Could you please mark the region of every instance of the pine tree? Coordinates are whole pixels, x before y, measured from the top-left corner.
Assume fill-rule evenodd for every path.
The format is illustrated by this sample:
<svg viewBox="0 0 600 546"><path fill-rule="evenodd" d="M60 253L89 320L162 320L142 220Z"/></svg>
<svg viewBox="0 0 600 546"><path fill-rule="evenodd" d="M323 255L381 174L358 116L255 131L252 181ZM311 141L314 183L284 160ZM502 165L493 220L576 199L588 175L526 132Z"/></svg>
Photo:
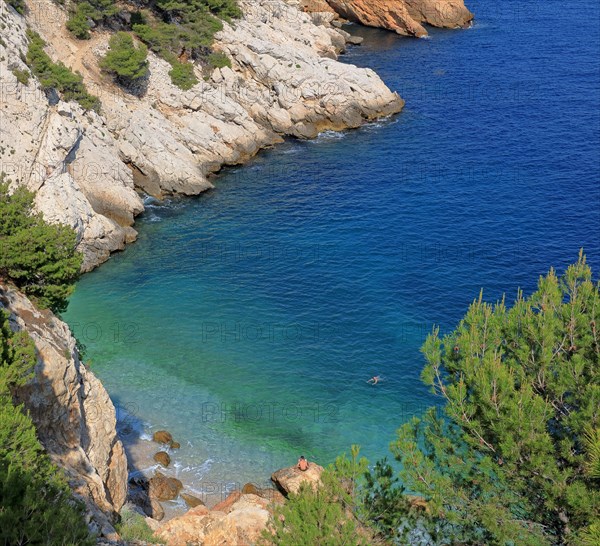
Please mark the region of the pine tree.
<svg viewBox="0 0 600 546"><path fill-rule="evenodd" d="M34 298L40 307L49 307L56 311L61 311L66 308L68 296L72 293L75 282L79 276L83 256L75 250L76 242L76 235L70 227L59 224L47 224L41 215L33 212L33 194L21 186L11 194L7 183L0 176L0 279L10 280L26 294Z"/></svg>
<svg viewBox="0 0 600 546"><path fill-rule="evenodd" d="M539 280L537 291L527 299L520 291L514 304L509 310L503 301L493 305L484 302L481 293L455 331L441 338L437 328L428 338L422 350L427 361L422 378L444 402L444 417L433 408L421 419L414 419L400 428L392 450L401 465L400 477L407 489L426 499L430 513L429 528L442 527L459 541L493 544L512 542L519 544L578 544L581 530L597 531L600 521L600 482L590 469L597 468L597 431L600 424L600 300L598 284L592 281L592 273L582 254L560 279L553 270Z"/></svg>
<svg viewBox="0 0 600 546"><path fill-rule="evenodd" d="M115 75L118 81L127 87L148 74L147 48L144 44L140 44L136 47L130 34L123 32L118 32L110 37L109 44L110 49L100 63L100 67L104 70Z"/></svg>

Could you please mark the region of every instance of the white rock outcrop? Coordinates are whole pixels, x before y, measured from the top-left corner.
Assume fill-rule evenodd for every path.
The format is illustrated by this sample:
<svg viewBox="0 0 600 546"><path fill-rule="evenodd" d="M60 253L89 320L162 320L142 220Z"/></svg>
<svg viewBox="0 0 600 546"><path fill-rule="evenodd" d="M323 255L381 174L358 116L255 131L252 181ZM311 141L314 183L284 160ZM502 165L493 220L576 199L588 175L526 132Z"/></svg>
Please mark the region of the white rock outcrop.
<svg viewBox="0 0 600 546"><path fill-rule="evenodd" d="M21 16L4 2L0 2L0 22L6 25L0 43L0 170L14 183L25 185L36 193L36 205L49 221L63 222L76 229L86 272L107 259L111 253L135 239L134 218L144 210L139 191L158 197L172 193L193 195L212 187L208 175L227 164L239 164L265 147L279 142L287 135L308 139L327 129L339 130L361 125L364 121L400 111L403 100L389 90L374 71L336 62L349 34L339 30L301 10L296 0L239 0L244 17L219 33L216 47L230 56L232 68L215 69L207 82L198 72L200 83L185 93L173 85L168 77L169 64L151 54L147 87L140 97L119 90L98 68L98 59L106 51L109 34L97 29L89 41L76 41L65 28L66 11L51 0L29 2L27 16ZM85 112L75 103L64 103L55 96L47 97L33 76L27 84L19 83L13 69L28 70L23 60L28 47L25 31L28 25L44 38L48 55L81 73L90 92L101 97L102 113Z"/></svg>

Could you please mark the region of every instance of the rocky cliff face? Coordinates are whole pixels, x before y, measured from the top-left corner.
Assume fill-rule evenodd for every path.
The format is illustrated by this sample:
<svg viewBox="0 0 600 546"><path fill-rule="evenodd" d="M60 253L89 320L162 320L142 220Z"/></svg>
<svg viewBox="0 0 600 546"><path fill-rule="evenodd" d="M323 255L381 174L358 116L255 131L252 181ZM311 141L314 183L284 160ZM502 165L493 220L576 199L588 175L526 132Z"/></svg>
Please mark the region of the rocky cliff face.
<svg viewBox="0 0 600 546"><path fill-rule="evenodd" d="M343 18L370 26L378 27L392 30L402 35L422 37L428 34L423 24L445 28L461 28L466 26L473 20L473 15L465 6L463 0L327 0L330 7ZM314 0L311 3L307 3L305 9L312 11L316 10L321 11L321 7L315 7Z"/></svg>
<svg viewBox="0 0 600 546"><path fill-rule="evenodd" d="M9 312L11 327L16 331L26 330L35 342L38 360L33 381L18 393L19 401L24 403L29 412L36 427L39 439L55 463L64 468L75 493L85 501L91 518L90 525L107 537L115 534L111 524L111 515L120 510L125 501L127 489L127 463L122 443L117 437L115 409L106 391L95 375L80 362L74 340L67 326L49 311L40 311L22 294L7 286L0 285L0 307Z"/></svg>
<svg viewBox="0 0 600 546"><path fill-rule="evenodd" d="M359 126L366 120L400 111L404 102L389 90L373 71L339 63L335 59L345 45L348 34L334 28L325 20L303 12L295 0L239 0L245 16L233 26L225 25L215 46L230 56L233 68L216 69L209 78L185 93L171 84L168 63L150 54L150 75L141 97L120 91L98 68L98 58L106 51L109 34L97 30L90 41L77 41L65 30L66 11L50 0L27 2L29 12L23 18L4 2L0 2L0 20L5 26L0 43L0 83L2 91L2 115L0 119L0 169L14 182L36 191L36 204L48 220L69 224L76 230L85 259L84 270L90 270L137 236L132 221L144 208L139 190L156 197L171 193L196 194L212 187L207 175L224 165L242 162L262 148L281 141L284 135L309 138L328 128L336 130ZM25 30L28 24L46 40L51 57L82 73L89 91L102 99L102 113L84 112L77 104L48 99L34 77L25 85L17 81L12 69L26 70L23 59L28 47Z"/></svg>

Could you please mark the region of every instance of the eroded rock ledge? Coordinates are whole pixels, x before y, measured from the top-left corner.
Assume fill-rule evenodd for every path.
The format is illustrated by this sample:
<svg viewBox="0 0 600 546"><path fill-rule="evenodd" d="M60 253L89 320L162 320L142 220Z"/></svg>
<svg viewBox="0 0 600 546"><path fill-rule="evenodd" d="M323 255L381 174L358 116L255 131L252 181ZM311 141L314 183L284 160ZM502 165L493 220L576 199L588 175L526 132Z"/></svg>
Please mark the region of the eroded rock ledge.
<svg viewBox="0 0 600 546"><path fill-rule="evenodd" d="M215 69L208 81L203 81L185 93L172 84L168 75L170 65L150 53L150 73L145 94L141 98L123 92L98 70L98 59L107 49L109 34L97 30L89 41L75 41L65 28L66 11L51 0L29 1L27 17L19 16L8 4L0 2L0 20L8 29L0 43L0 82L3 94L0 121L0 168L12 181L36 192L36 205L49 221L63 222L76 229L86 272L109 258L109 254L135 239L134 218L145 209L139 191L158 197L173 193L192 195L213 187L207 176L224 165L242 163L263 148L282 141L285 135L311 139L321 131L358 127L367 120L399 112L405 103L387 88L374 71L336 62L337 55L344 49L348 34L302 11L293 0L239 0L245 17L219 33L216 47L230 55L232 68ZM82 73L88 89L102 99L102 113L84 112L76 103L50 102L34 77L25 85L18 82L11 69L26 69L23 59L27 49L25 30L28 24L46 40L51 57Z"/></svg>

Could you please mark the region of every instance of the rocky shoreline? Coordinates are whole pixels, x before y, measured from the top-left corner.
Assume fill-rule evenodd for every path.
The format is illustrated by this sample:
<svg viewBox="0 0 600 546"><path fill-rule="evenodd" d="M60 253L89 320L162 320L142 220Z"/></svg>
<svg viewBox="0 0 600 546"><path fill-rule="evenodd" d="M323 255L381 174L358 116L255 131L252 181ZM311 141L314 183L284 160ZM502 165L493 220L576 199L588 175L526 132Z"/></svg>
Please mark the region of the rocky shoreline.
<svg viewBox="0 0 600 546"><path fill-rule="evenodd" d="M88 42L76 41L65 30L66 12L50 0L32 2L27 16L20 16L3 2L0 7L0 20L12 30L3 43L0 60L3 97L0 169L9 179L36 192L36 205L49 221L61 222L74 227L85 259L83 269L88 272L136 238L133 219L144 210L140 192L159 198L171 194L194 195L213 187L207 176L225 165L241 164L261 149L281 142L284 137L312 138L324 130L341 130L361 126L365 121L399 112L405 101L389 90L374 71L336 62L350 35L324 21L312 22L315 17L282 0L239 1L245 17L218 34L216 48L230 56L232 66L214 70L210 77L185 93L170 82L168 63L150 53L150 74L142 97L123 92L100 72L96 61L106 51L109 33L98 30ZM83 111L76 103L49 101L34 77L26 85L18 82L12 71L28 69L22 59L27 49L26 26L33 28L46 40L48 53L81 73L89 90L102 100L101 114Z"/></svg>

